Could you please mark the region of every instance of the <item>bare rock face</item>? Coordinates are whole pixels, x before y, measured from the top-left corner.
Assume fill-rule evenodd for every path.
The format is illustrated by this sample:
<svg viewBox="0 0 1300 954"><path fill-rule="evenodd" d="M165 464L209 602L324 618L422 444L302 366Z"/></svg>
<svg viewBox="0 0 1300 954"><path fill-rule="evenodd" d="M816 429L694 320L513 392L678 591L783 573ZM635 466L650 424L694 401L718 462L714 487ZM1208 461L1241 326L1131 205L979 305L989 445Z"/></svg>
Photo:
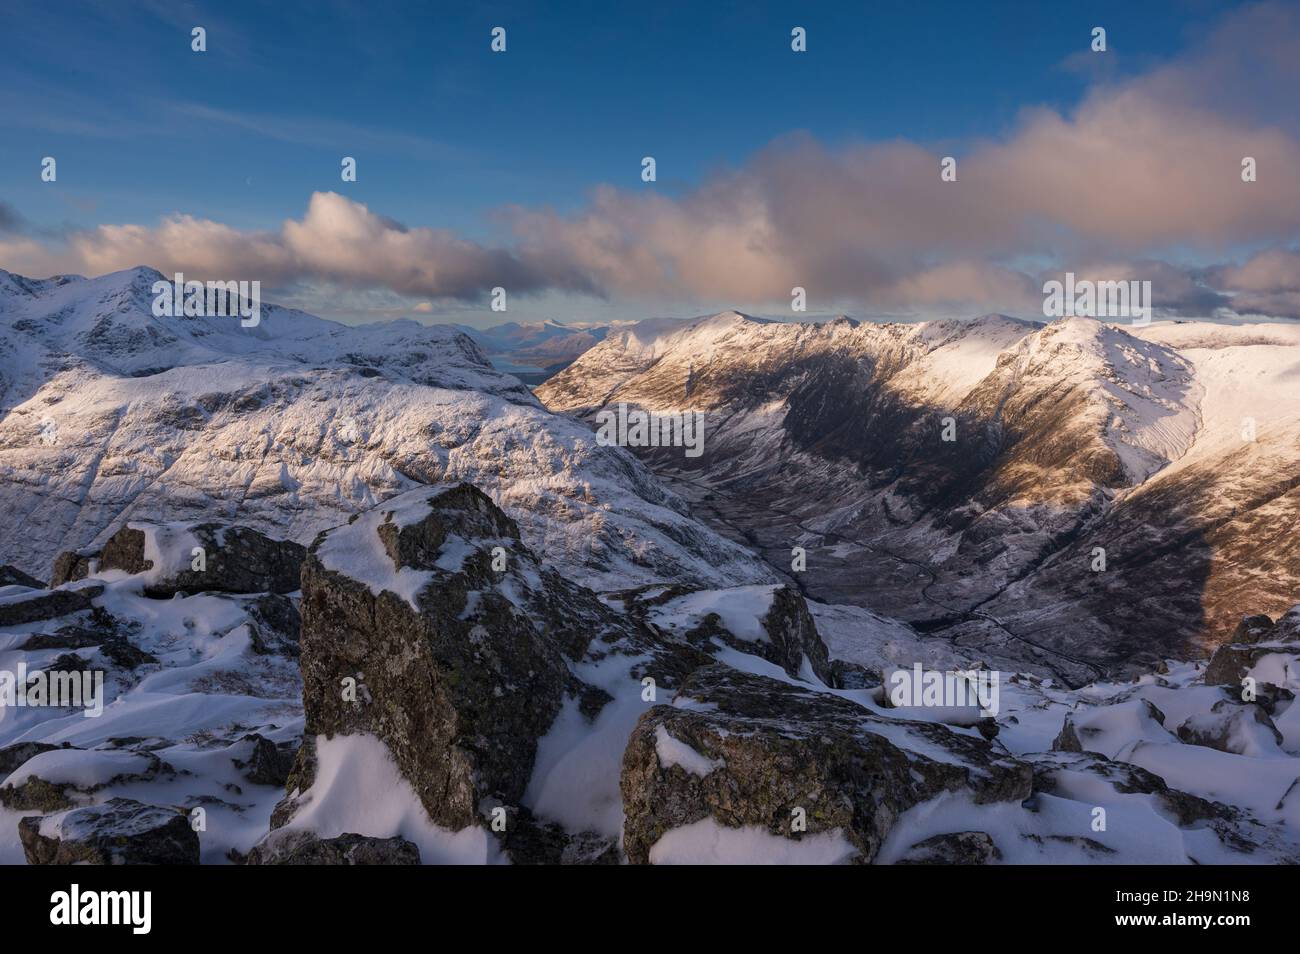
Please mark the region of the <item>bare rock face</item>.
<svg viewBox="0 0 1300 954"><path fill-rule="evenodd" d="M763 658L777 665L793 678L803 678L806 664L825 685L840 688L845 677L855 684L866 684L872 675L847 663L833 663L803 596L795 588L785 585L751 588L770 600L765 611L754 610L758 632L746 633L733 630L716 612L684 613L684 617L694 617L694 625L683 634L684 638L706 650L713 641ZM653 618L657 609L675 607L677 601L702 592L700 587L680 586L650 587L619 594L630 612L641 618Z"/></svg>
<svg viewBox="0 0 1300 954"><path fill-rule="evenodd" d="M84 551L66 551L59 553L54 562L51 572L50 587L54 588L69 582L74 582L87 578L91 569L91 560L95 558L94 550Z"/></svg>
<svg viewBox="0 0 1300 954"><path fill-rule="evenodd" d="M125 798L114 798L102 804L80 808L45 817L24 817L19 824L19 834L28 864L91 864L95 865L140 864L170 865L199 863L199 839L186 816L172 809L145 804Z"/></svg>
<svg viewBox="0 0 1300 954"><path fill-rule="evenodd" d="M0 594L0 627L13 626L49 620L91 608L93 599L104 591L100 586L87 585L76 589L63 589L59 590L29 589Z"/></svg>
<svg viewBox="0 0 1300 954"><path fill-rule="evenodd" d="M322 839L307 831L292 831L274 835L253 848L243 863L250 865L419 865L421 861L419 850L415 844L400 837L378 838L348 833L332 838Z"/></svg>
<svg viewBox="0 0 1300 954"><path fill-rule="evenodd" d="M435 823L456 830L476 823L495 805L517 805L529 781L539 738L549 729L567 693L581 691L565 660L581 658L592 638L619 633L611 613L590 593L543 569L520 541L518 527L480 491L464 483L454 488L414 491L317 538L303 568L301 653L307 736L368 733L382 740ZM359 695L346 696L343 680L356 679Z"/></svg>
<svg viewBox="0 0 1300 954"><path fill-rule="evenodd" d="M652 846L669 830L709 818L726 827L759 826L774 835L798 839L803 832L794 827L795 818L805 818L807 835L839 830L858 850L857 862L871 862L902 811L946 791L968 790L976 802L1018 801L1030 796L1032 769L982 740L937 724L884 720L848 700L738 671L719 664L698 669L681 687L674 706L657 706L642 716L628 741L620 781L625 813L624 848L631 863L647 863Z"/></svg>
<svg viewBox="0 0 1300 954"><path fill-rule="evenodd" d="M1271 617L1261 614L1243 617L1229 642L1240 644L1251 644L1267 641L1273 638L1274 621Z"/></svg>
<svg viewBox="0 0 1300 954"><path fill-rule="evenodd" d="M154 573L143 589L145 596L166 599L179 592L288 593L297 590L305 548L292 541L275 539L248 527L206 523L187 527L180 532L174 527L124 526L111 536L100 552L84 551L60 553L53 566L51 586L87 577L91 571L119 570L129 574ZM151 532L165 566L155 568L153 559L147 555ZM193 551L197 547L203 551L202 562L196 567Z"/></svg>
<svg viewBox="0 0 1300 954"><path fill-rule="evenodd" d="M790 675L799 676L805 657L815 674L827 685L836 685L836 677L831 665L828 651L817 630L804 598L793 587L782 586L775 588L771 607L761 623L769 638L770 651L765 652L760 649L756 654L761 655L780 666Z"/></svg>
<svg viewBox="0 0 1300 954"><path fill-rule="evenodd" d="M1255 665L1267 656L1281 654L1289 656L1293 659L1300 654L1300 645L1285 645L1272 641L1262 643L1244 644L1226 644L1217 648L1205 669L1204 680L1207 685L1219 685L1238 690L1242 687L1242 680Z"/></svg>
<svg viewBox="0 0 1300 954"><path fill-rule="evenodd" d="M45 584L39 580L10 565L2 565L0 569L0 587L18 585L33 588L44 588Z"/></svg>

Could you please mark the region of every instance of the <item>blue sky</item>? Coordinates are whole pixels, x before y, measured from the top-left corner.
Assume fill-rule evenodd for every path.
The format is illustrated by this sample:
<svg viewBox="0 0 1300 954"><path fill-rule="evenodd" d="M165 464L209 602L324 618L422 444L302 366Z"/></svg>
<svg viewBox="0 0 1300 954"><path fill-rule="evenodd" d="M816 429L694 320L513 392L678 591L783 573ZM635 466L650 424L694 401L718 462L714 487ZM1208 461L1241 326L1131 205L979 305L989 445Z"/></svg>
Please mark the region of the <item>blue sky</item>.
<svg viewBox="0 0 1300 954"><path fill-rule="evenodd" d="M0 49L0 104L7 134L0 141L0 196L31 238L53 241L62 233L128 223L150 226L179 213L246 231L271 230L302 216L313 193L330 190L404 225L448 230L467 241L506 248L515 240L500 210L514 206L580 215L598 185L681 198L716 176L741 167L780 137L803 132L825 150L900 140L960 158L977 143L1013 134L1028 107L1069 115L1096 86L1117 84L1169 62L1242 5L1210 2L973 3L453 4L314 2L10 2ZM540 286L517 317L592 317L707 304L708 294L586 294ZM386 316L423 296L358 281L346 306ZM58 158L58 186L39 181L39 161L47 154ZM808 30L809 53L792 55L788 33L796 24ZM1109 55L1089 56L1090 29L1107 28ZM344 154L358 158L358 182L341 183L338 163ZM641 156L656 156L659 181L649 185L639 180ZM479 307L433 295L433 314ZM490 29L507 28L507 53L489 51ZM207 53L190 50L190 27L207 28Z"/></svg>

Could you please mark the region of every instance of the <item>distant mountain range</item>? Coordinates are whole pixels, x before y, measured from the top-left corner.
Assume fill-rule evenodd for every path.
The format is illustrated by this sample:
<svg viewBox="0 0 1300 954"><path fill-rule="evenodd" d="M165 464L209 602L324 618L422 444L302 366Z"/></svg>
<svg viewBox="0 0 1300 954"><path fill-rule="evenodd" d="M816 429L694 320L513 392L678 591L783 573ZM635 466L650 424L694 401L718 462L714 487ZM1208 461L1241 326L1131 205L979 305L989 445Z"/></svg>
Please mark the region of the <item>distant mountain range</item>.
<svg viewBox="0 0 1300 954"><path fill-rule="evenodd" d="M654 321L619 330L535 391L548 406L587 419L620 403L656 411L697 410L707 414L705 454L695 461L670 448L644 453L645 459L719 529L763 551L775 569L789 573L792 547L803 546L817 571L792 575L809 596L831 603L858 603L994 657L1036 661L1077 683L1117 669L1150 667L1167 655L1196 655L1229 637L1245 604L1278 614L1294 603L1300 581L1300 326L1165 323L1133 329L1075 317L1043 325L1001 316L906 325L857 323L845 317L825 324L774 323L731 312L689 321Z"/></svg>
<svg viewBox="0 0 1300 954"><path fill-rule="evenodd" d="M351 327L264 303L260 324L244 329L237 318L154 317L151 286L163 277L151 269L139 268L95 278L59 277L37 281L0 271L0 524L25 529L0 536L0 559L45 579L55 553L98 544L131 519L225 518L308 542L314 534L394 494L424 483L466 479L493 493L519 521L530 544L578 579L620 586L671 578L720 583L758 582L771 576L760 561L688 517L685 506L625 450L595 445L585 426L545 410L518 378L494 369L475 342L454 328L403 321Z"/></svg>

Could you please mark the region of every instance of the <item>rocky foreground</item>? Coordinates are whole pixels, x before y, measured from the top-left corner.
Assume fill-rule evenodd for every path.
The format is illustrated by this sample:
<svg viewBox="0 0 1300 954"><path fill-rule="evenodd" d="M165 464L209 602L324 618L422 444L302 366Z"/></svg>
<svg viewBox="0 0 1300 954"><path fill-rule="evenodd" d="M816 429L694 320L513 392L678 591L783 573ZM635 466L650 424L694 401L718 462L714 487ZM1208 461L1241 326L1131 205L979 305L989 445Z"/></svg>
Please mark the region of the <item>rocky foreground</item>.
<svg viewBox="0 0 1300 954"><path fill-rule="evenodd" d="M0 721L0 861L11 863L224 863L277 864L826 862L877 863L1276 863L1300 860L1300 607L1278 620L1249 616L1209 661L1169 663L1133 682L1068 689L1036 676L1002 673L999 712L990 720L967 708L893 707L880 681L887 670L917 661L909 644L863 632L853 654L831 652L805 599L788 586L762 585L706 590L676 584L598 594L558 573L526 546L518 525L478 488L465 484L421 488L391 499L300 546L243 526L127 523L99 548L60 555L48 587L20 570L0 569L0 670L105 671L104 714L93 719L74 709L6 708Z"/></svg>

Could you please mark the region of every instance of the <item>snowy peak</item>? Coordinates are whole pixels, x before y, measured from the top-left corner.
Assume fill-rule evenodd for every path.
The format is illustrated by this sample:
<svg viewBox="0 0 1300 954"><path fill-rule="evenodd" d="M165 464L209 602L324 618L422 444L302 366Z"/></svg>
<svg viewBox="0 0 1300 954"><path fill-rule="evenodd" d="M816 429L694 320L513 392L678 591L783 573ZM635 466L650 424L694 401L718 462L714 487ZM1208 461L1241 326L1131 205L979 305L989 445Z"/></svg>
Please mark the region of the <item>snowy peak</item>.
<svg viewBox="0 0 1300 954"><path fill-rule="evenodd" d="M1051 397L1059 404L1062 392L1074 393L1078 405L1074 414L1086 420L1121 463L1128 484L1139 483L1186 452L1195 438L1198 422L1197 407L1202 396L1189 362L1172 349L1137 337L1122 328L1089 318L1062 318L1028 336L1003 355L994 374L981 387L986 400L991 393L1014 402L1037 403L1036 396Z"/></svg>
<svg viewBox="0 0 1300 954"><path fill-rule="evenodd" d="M138 378L173 368L236 359L253 359L269 365L344 366L428 385L474 388L533 405L536 399L517 379L495 371L475 343L452 328L401 321L352 327L262 301L257 324L246 325L235 316L154 315L154 283L171 281L154 269L141 267L89 279L53 279L37 282L6 274L10 287L18 291L6 297L0 292L0 325L8 344L0 347L0 385L10 384L0 401L9 406L22 402L47 379L51 363L82 362L101 372Z"/></svg>
<svg viewBox="0 0 1300 954"><path fill-rule="evenodd" d="M617 585L687 577L723 583L769 580L766 566L685 515L686 506L622 449L598 446L584 425L546 411L518 379L494 369L472 339L454 329L407 321L352 327L266 304L258 327L245 327L235 318L156 317L152 311L152 283L167 279L151 269L134 269L94 279L31 281L6 278L16 292L0 299L0 519L31 531L0 538L0 560L44 575L56 553L102 542L129 519L172 520L228 518L302 542L364 508L424 484L469 479L490 490L521 524L529 541L574 578Z"/></svg>

